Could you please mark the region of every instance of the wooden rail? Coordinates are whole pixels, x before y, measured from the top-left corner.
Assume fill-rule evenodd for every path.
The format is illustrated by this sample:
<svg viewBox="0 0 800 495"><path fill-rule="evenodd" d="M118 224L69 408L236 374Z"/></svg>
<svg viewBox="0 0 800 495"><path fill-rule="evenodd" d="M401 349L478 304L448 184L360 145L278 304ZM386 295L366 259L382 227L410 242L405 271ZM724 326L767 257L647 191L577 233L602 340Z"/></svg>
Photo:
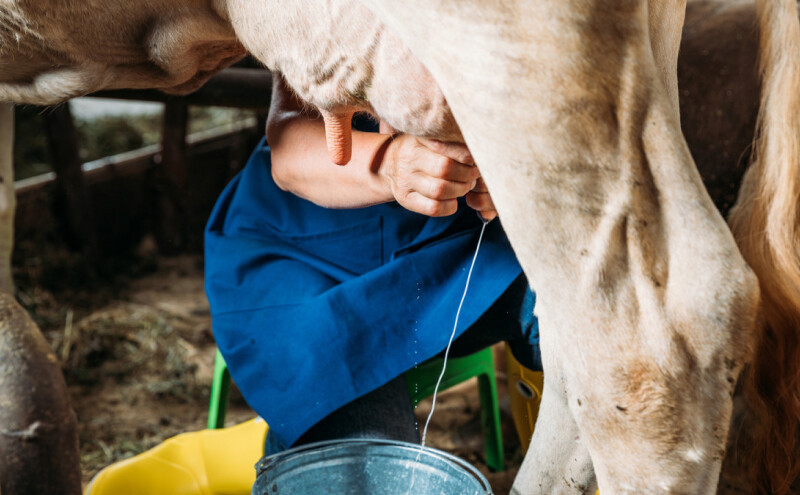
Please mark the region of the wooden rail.
<svg viewBox="0 0 800 495"><path fill-rule="evenodd" d="M161 142L161 168L156 175L158 195L156 199L157 217L155 232L159 249L166 254L179 252L186 245L185 198L185 183L188 172L186 141L189 106L213 106L254 109L260 112L259 125L263 128L271 97L272 75L266 69L233 67L213 76L198 91L185 95L171 95L155 90L117 90L101 91L87 96L128 100L165 102ZM56 181L56 195L64 206L59 216L71 245L93 255L96 251L96 231L88 203L72 117L66 105L45 113L45 124L47 129Z"/></svg>

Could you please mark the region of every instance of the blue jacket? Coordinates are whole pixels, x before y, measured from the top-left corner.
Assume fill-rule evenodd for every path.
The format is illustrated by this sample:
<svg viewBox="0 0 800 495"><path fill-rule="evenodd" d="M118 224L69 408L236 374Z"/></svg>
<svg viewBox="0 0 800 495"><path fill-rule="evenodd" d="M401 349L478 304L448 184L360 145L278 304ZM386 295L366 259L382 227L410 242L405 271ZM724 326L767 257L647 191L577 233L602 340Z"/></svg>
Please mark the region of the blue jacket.
<svg viewBox="0 0 800 495"><path fill-rule="evenodd" d="M233 378L251 407L267 421L277 440L288 447L311 426L335 410L442 351L447 344L481 225L475 212L461 203L458 214L442 218L432 218L410 212L393 202L355 210L328 210L278 188L272 179L269 149L263 141L252 155L246 167L224 190L208 222L205 239L206 289L210 302L215 337ZM521 269L497 220L488 225L459 323L458 335L476 321L520 274Z"/></svg>

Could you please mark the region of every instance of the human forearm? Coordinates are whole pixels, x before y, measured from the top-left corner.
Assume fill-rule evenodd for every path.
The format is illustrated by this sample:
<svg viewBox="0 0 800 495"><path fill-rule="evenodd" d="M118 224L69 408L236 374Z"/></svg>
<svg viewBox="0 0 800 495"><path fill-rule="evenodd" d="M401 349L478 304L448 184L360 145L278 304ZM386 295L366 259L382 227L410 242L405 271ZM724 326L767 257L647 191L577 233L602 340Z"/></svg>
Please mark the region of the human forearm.
<svg viewBox="0 0 800 495"><path fill-rule="evenodd" d="M332 163L328 154L324 124L319 116L308 113L280 76L276 74L274 79L272 103L267 124L267 137L272 153L272 174L277 185L283 189L322 206L330 208L358 208L395 200L407 209L430 216L442 216L454 213L458 208L457 198L470 194L475 196L474 207L483 213L489 213L487 204L488 194L470 192L476 185L479 173L466 146L410 136L354 132L352 138L352 157L346 166L339 166Z"/></svg>
<svg viewBox="0 0 800 495"><path fill-rule="evenodd" d="M270 126L269 140L272 151L273 177L278 187L324 207L333 208L358 208L395 200L391 189L378 172L383 154L391 136L381 134L354 132L352 157L347 166L338 166L331 163L327 151L322 121L303 117L285 117L283 121Z"/></svg>

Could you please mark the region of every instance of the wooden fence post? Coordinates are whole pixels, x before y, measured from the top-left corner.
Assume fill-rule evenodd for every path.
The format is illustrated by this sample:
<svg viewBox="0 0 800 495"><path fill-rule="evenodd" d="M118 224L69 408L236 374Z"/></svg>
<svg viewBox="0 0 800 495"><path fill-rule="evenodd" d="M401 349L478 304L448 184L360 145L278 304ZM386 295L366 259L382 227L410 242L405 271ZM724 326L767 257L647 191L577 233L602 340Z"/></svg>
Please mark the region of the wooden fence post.
<svg viewBox="0 0 800 495"><path fill-rule="evenodd" d="M157 195L157 204L155 233L158 246L160 251L165 254L176 254L184 248L187 241L184 189L187 176L187 153L186 142L188 118L188 106L181 102L169 102L165 104L162 135L161 170L156 174L159 184Z"/></svg>
<svg viewBox="0 0 800 495"><path fill-rule="evenodd" d="M95 259L98 254L98 242L88 189L85 184L82 168L82 161L79 153L77 133L68 104L63 104L48 110L44 115L44 119L51 155L52 166L56 176L55 185L56 217L61 220L67 242L73 248L82 250L89 259Z"/></svg>
<svg viewBox="0 0 800 495"><path fill-rule="evenodd" d="M13 294L14 288L11 267L11 258L14 241L14 219L16 200L14 189L13 153L14 128L13 105L8 103L0 103L0 290Z"/></svg>

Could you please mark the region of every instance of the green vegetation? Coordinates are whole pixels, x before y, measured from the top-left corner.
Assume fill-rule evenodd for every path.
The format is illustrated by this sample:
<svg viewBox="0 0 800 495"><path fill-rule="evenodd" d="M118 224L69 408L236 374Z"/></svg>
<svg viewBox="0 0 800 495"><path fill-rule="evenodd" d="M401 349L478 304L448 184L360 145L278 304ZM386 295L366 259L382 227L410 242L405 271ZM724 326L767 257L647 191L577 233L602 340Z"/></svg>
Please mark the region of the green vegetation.
<svg viewBox="0 0 800 495"><path fill-rule="evenodd" d="M122 152L138 149L144 146L157 143L159 139L162 118L160 114L140 114L142 115L118 116L108 116L86 121L76 119L76 126L78 133L79 147L82 160L86 162Z"/></svg>

